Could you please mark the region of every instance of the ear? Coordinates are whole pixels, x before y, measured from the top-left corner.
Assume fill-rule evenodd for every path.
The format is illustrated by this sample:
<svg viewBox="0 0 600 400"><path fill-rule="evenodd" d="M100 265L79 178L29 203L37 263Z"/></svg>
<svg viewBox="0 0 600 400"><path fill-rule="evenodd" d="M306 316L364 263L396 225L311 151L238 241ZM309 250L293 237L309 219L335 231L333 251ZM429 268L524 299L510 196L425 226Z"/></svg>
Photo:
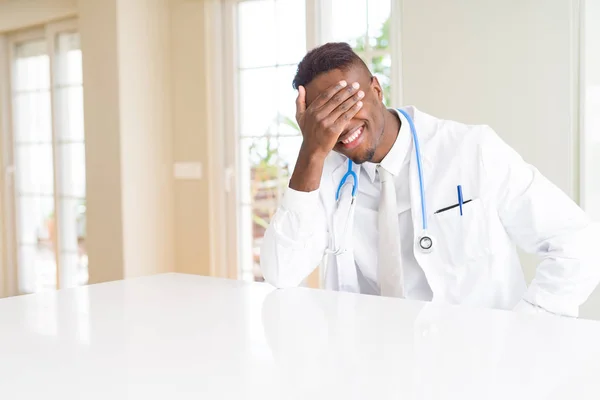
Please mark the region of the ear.
<svg viewBox="0 0 600 400"><path fill-rule="evenodd" d="M381 86L376 76L372 76L371 79L371 85L372 91L373 89L376 94L378 99L382 102L383 100L383 91Z"/></svg>

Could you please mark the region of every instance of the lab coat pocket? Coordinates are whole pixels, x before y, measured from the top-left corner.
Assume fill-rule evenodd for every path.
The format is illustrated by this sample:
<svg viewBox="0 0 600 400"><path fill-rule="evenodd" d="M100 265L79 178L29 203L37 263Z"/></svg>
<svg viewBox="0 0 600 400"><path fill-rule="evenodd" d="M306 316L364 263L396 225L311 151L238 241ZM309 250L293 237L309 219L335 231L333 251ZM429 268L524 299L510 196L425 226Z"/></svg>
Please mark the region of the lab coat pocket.
<svg viewBox="0 0 600 400"><path fill-rule="evenodd" d="M489 233L487 217L483 203L480 199L476 199L463 205L463 214L461 217L459 207L458 207L433 215L433 227L436 231L437 241L442 249L443 257L452 265L459 268L463 267L490 254L490 248Z"/></svg>

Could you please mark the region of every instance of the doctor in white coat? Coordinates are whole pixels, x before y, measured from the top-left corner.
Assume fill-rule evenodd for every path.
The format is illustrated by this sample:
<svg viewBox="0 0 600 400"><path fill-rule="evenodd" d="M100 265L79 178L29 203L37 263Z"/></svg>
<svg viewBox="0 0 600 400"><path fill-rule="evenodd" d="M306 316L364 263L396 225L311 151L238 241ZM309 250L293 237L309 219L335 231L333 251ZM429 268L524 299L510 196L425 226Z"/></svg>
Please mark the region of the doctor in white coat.
<svg viewBox="0 0 600 400"><path fill-rule="evenodd" d="M574 316L600 280L598 229L573 201L510 148L490 127L470 125L435 118L413 107L403 107L400 111L384 107L382 87L363 62L346 43L328 43L309 52L300 63L293 83L298 92L296 117L304 137L289 185L266 232L261 250L261 267L266 281L279 288L297 286L319 265L325 266L325 285L328 289L429 301ZM516 247L541 256L534 279L527 288ZM340 183L349 169L353 172L339 191ZM419 168L422 175L422 191L419 179ZM411 121L417 141L412 136Z"/></svg>

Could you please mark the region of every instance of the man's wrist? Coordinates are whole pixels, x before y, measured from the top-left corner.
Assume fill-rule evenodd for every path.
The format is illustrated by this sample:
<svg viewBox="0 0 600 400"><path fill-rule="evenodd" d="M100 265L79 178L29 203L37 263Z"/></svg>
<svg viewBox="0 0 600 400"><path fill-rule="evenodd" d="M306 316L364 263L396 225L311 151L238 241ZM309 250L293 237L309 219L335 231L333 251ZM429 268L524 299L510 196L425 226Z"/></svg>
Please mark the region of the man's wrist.
<svg viewBox="0 0 600 400"><path fill-rule="evenodd" d="M326 156L318 152L311 152L301 149L297 161L295 168L290 181L289 187L297 191L308 192L313 191L319 188L324 163Z"/></svg>

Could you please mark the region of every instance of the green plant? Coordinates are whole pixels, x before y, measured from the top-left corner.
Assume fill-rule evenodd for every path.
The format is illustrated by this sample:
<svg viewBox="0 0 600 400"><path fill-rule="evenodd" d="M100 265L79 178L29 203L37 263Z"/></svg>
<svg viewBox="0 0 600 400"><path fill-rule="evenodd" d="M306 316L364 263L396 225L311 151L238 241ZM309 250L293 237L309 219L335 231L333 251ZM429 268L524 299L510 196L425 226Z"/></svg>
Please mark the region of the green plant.
<svg viewBox="0 0 600 400"><path fill-rule="evenodd" d="M252 172L251 197L254 202L258 202L260 195L270 195L275 197L279 186L282 180L287 181L290 172L288 163L280 157L278 139L272 132L276 132L281 128L287 127L294 133L299 133L300 129L294 120L288 116L278 115L268 127L264 136L255 139L249 149ZM257 213L255 208L252 215L253 222L264 229L268 227L268 221ZM268 209L266 214L269 214Z"/></svg>

